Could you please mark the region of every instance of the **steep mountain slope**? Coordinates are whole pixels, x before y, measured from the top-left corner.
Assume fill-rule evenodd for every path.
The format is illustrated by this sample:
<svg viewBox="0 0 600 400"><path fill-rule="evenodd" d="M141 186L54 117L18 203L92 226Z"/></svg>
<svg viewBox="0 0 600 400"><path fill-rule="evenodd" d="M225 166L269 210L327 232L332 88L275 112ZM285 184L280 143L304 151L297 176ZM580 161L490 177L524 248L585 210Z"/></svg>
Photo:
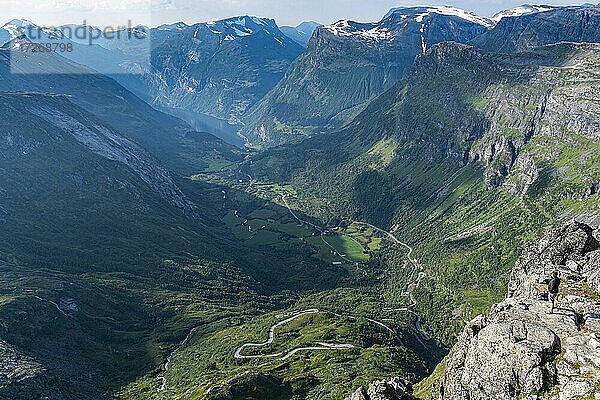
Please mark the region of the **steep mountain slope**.
<svg viewBox="0 0 600 400"><path fill-rule="evenodd" d="M299 44L306 48L311 37L316 29L323 25L313 21L305 21L295 27L286 26L282 26L280 29L285 35Z"/></svg>
<svg viewBox="0 0 600 400"><path fill-rule="evenodd" d="M96 74L81 74L81 67L49 53L33 60L51 72L62 67L63 75L12 74L9 70L7 49L0 52L0 108L3 116L0 126L0 333L0 364L16 366L19 370L0 380L0 399L40 393L50 399L112 399L121 388L145 373L153 376L156 386L158 371L176 344L195 327L202 326L203 333L215 331L227 317L243 321L251 315L287 304L280 291L330 288L343 275L316 261L306 263L303 249L293 244L267 252L240 243L222 222L224 189L215 185L194 186L187 177L210 167L218 170L243 156L210 135L189 132L180 120L161 114L110 79Z"/></svg>
<svg viewBox="0 0 600 400"><path fill-rule="evenodd" d="M26 65L13 65L11 70L11 51L9 47L0 49L0 74L3 78L0 82L0 91L11 92L25 92L59 94L67 96L71 101L97 116L104 123L117 129L128 138L140 144L157 158L179 173L189 176L207 167L206 151L213 151L201 144L209 135L194 133L190 127L182 121L156 110L129 91L110 78L90 71L86 67L72 63L65 59L52 53L37 53L29 62L25 59ZM223 149L223 157L232 160L240 158L234 149ZM27 73L33 68L30 64L35 62L38 74ZM12 44L18 47L19 41Z"/></svg>
<svg viewBox="0 0 600 400"><path fill-rule="evenodd" d="M448 40L466 43L487 30L491 22L460 10L448 7L432 8L403 8L394 10L379 23L359 23L351 21L340 21L332 25L318 28L310 42L307 51L295 61L285 77L249 115L242 133L255 145L271 145L300 139L312 134L337 128L347 122L363 108L365 103L389 88L401 78L414 61L414 57L437 43Z"/></svg>
<svg viewBox="0 0 600 400"><path fill-rule="evenodd" d="M255 314L290 304L280 292L329 289L345 275L318 261L305 262L309 256L301 245L288 244L283 248L264 249L240 243L221 221L223 202L222 187L207 185L201 188L172 174L138 144L126 138L120 131L73 103L68 95L14 92L0 94L0 108L4 116L0 124L0 261L0 325L1 349L1 365L18 365L24 375L0 381L0 398L12 398L14 394L43 392L49 399L110 399L125 385L146 374L151 377L152 392L156 393L159 370L173 349L193 328L200 327L200 338L221 328L231 317L236 325Z"/></svg>
<svg viewBox="0 0 600 400"><path fill-rule="evenodd" d="M472 44L487 50L498 52L510 52L521 51L545 45L563 41L574 42L600 42L600 6L585 5L581 6L550 8L543 12L526 13L515 17L511 16L500 19L497 25L490 31L475 39Z"/></svg>
<svg viewBox="0 0 600 400"><path fill-rule="evenodd" d="M143 98L157 105L207 114L234 122L238 121L243 114L258 101L280 80L291 63L303 50L301 46L283 34L273 20L244 16L224 20L187 26L178 25L174 28L164 27L151 30L152 37L161 35L160 41L152 48L152 70L143 77L145 87L143 92L136 92Z"/></svg>
<svg viewBox="0 0 600 400"><path fill-rule="evenodd" d="M108 75L149 103L160 107L182 109L189 112L203 113L233 122L239 122L241 116L267 93L280 80L291 63L303 50L303 46L282 33L272 19L241 16L223 20L189 25L182 23L160 26L153 29L143 27L137 30L143 39L128 39L128 30L114 34L115 38L101 37L94 39L90 45L76 36L66 37L79 26L67 26L51 29L38 27L29 21L15 20L8 23L0 30L0 45L23 35L30 36L29 26L33 27L33 37L28 38L37 43L71 44L73 50L60 54L69 60ZM310 25L301 27L299 32L309 32Z"/></svg>
<svg viewBox="0 0 600 400"><path fill-rule="evenodd" d="M598 278L600 271L600 245L591 228L583 224L573 223L564 227L548 231L536 243L526 250L513 269L506 299L493 307L489 315L478 317L467 325L451 353L433 376L419 385L417 392L423 399L439 400L486 399L554 399L569 400L597 398L600 393L600 360L598 356L600 348L600 321L598 312L600 293ZM549 304L544 298L544 283L557 270L562 278L558 304L554 314L548 314Z"/></svg>
<svg viewBox="0 0 600 400"><path fill-rule="evenodd" d="M135 340L145 341L155 324L151 321L141 323L149 314L127 293L116 294L108 272L142 276L152 271L158 273L161 255L182 253L189 245L181 235L167 226L189 226L183 212L209 222L195 212L164 169L145 152L91 115L71 103L66 96L16 93L0 95L0 107L4 116L0 126L0 193L0 217L2 224L0 255L2 273L1 336L62 383L48 388L47 397L60 399L59 387L71 387L77 398L105 398L111 381L133 375L152 359ZM115 358L112 366L107 361L106 349L112 344L117 352L129 347L137 356L129 360ZM120 336L118 331L110 332L111 319L123 321L130 318L119 330L130 334L130 340ZM14 392L15 386L11 384L0 388L0 398ZM200 231L209 250L214 240ZM112 292L114 297L108 302L106 292ZM161 250L142 251L144 246ZM104 289L99 278L104 275ZM34 392L31 386L22 390ZM17 317L25 311L26 317Z"/></svg>
<svg viewBox="0 0 600 400"><path fill-rule="evenodd" d="M592 91L598 84L598 44L560 44L514 55L487 53L468 46L445 43L436 46L420 57L402 82L371 103L367 109L342 131L309 139L295 146L270 150L253 162L254 176L264 174L275 181L291 183L302 196L300 204L309 212L326 219L335 217L369 221L378 226L387 227L411 244L426 270L416 298L420 299L418 311L428 318L431 328L449 341L464 317L486 309L502 292L508 268L516 258L521 243L535 235L542 226L562 216L586 212L598 215L598 185L600 178L598 159L594 155L598 150L598 106ZM419 272L410 272L400 263L391 267L385 295L390 304L406 302L397 293L397 287L410 283Z"/></svg>

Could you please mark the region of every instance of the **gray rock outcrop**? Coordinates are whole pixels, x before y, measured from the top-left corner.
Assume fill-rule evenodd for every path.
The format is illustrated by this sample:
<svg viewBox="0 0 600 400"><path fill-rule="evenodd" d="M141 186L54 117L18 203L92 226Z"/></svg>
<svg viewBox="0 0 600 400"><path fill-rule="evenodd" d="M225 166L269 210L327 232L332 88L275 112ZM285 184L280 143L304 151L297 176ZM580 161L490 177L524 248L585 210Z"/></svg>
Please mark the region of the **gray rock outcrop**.
<svg viewBox="0 0 600 400"><path fill-rule="evenodd" d="M47 121L53 125L70 134L81 144L102 157L122 163L128 167L145 182L148 186L165 200L181 210L185 215L194 216L195 205L186 198L174 181L170 173L156 160L137 144L102 125L89 120L84 123L56 108L41 106L29 108L30 112Z"/></svg>
<svg viewBox="0 0 600 400"><path fill-rule="evenodd" d="M568 280L582 281L594 277L594 270L598 271L597 256L599 245L593 234L592 228L584 224L574 222L559 229L551 229L536 243L525 250L513 269L509 281L508 298L538 298L545 279L549 277L553 271L558 271L562 277ZM600 290L597 286L595 290Z"/></svg>
<svg viewBox="0 0 600 400"><path fill-rule="evenodd" d="M78 393L74 393L59 381L49 374L47 370L39 363L10 344L0 338L0 399L12 400L29 399L62 400L87 400L89 398Z"/></svg>
<svg viewBox="0 0 600 400"><path fill-rule="evenodd" d="M526 249L512 271L507 299L494 306L488 316L479 316L467 325L445 362L445 371L430 386L434 387L428 398L438 400L532 400L555 399L565 400L600 399L600 261L600 246L590 226L574 222L564 227L548 230L538 242ZM545 282L553 271L559 271L562 283L555 313L549 315L549 304L544 298Z"/></svg>
<svg viewBox="0 0 600 400"><path fill-rule="evenodd" d="M405 382L398 378L394 378L389 381L375 381L369 384L368 388L361 387L349 397L345 400L414 400L412 393L412 388Z"/></svg>

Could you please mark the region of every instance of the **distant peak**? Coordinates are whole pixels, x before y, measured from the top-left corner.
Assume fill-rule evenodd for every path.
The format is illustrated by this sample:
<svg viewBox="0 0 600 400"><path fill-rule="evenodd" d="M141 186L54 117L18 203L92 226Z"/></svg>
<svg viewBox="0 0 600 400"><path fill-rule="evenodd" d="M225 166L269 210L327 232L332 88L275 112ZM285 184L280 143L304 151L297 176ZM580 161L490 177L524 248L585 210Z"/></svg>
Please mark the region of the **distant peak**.
<svg viewBox="0 0 600 400"><path fill-rule="evenodd" d="M524 15L528 15L537 13L551 11L561 7L557 6L545 5L538 5L524 4L524 5L501 11L493 16L492 19L497 22L504 18L509 17L519 17Z"/></svg>
<svg viewBox="0 0 600 400"><path fill-rule="evenodd" d="M155 29L164 30L183 30L192 26L196 26L205 25L211 27L218 26L234 26L251 27L249 26L258 27L268 27L275 26L274 20L269 18L262 18L254 16L243 15L241 16L236 16L223 19L196 23L189 25L182 21L160 25Z"/></svg>
<svg viewBox="0 0 600 400"><path fill-rule="evenodd" d="M36 25L31 22L31 21L24 19L14 19L10 21L3 25L3 27L11 26L16 27L22 27L32 25Z"/></svg>
<svg viewBox="0 0 600 400"><path fill-rule="evenodd" d="M495 22L487 18L478 15L472 12L451 6L430 6L426 7L400 7L391 9L383 18L384 20L393 16L396 17L400 16L406 18L413 18L420 22L427 16L433 14L455 17L484 26L490 29L495 26Z"/></svg>
<svg viewBox="0 0 600 400"><path fill-rule="evenodd" d="M254 16L245 15L241 16L233 17L216 22L222 22L228 24L235 24L244 25L244 26L250 22L256 25L268 26L273 24L274 20L270 18L263 18Z"/></svg>
<svg viewBox="0 0 600 400"><path fill-rule="evenodd" d="M190 27L185 23L181 21L175 23L169 24L164 24L157 27L157 29L164 30L182 30L188 27Z"/></svg>
<svg viewBox="0 0 600 400"><path fill-rule="evenodd" d="M201 31L209 30L212 34L221 36L224 41L232 41L237 39L254 35L259 33L269 35L273 37L281 43L288 38L280 31L274 19L257 17L254 16L242 15L219 20L198 23L191 25L194 38L197 38Z"/></svg>
<svg viewBox="0 0 600 400"><path fill-rule="evenodd" d="M24 32L25 28L30 27L35 28L38 26L28 20L24 19L13 19L2 26L2 29L9 32L13 35Z"/></svg>
<svg viewBox="0 0 600 400"><path fill-rule="evenodd" d="M306 27L310 27L310 28L322 26L322 24L314 21L304 21L302 22L295 27L298 29L300 29Z"/></svg>
<svg viewBox="0 0 600 400"><path fill-rule="evenodd" d="M14 19L4 24L0 29L0 46L4 46L8 43L16 39L23 37L26 33L27 27L31 27L35 30L36 25L29 21L24 19Z"/></svg>

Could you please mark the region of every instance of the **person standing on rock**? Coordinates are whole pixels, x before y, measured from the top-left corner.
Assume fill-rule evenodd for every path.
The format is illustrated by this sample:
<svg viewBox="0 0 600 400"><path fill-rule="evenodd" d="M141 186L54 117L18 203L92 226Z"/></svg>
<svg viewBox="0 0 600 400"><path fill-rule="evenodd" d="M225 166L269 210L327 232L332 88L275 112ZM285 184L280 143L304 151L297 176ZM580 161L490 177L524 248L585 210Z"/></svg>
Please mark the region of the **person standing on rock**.
<svg viewBox="0 0 600 400"><path fill-rule="evenodd" d="M551 314L553 314L555 306L555 303L558 296L559 290L559 288L561 281L558 275L558 271L556 271L552 273L552 277L548 283L549 301L551 302L550 313Z"/></svg>

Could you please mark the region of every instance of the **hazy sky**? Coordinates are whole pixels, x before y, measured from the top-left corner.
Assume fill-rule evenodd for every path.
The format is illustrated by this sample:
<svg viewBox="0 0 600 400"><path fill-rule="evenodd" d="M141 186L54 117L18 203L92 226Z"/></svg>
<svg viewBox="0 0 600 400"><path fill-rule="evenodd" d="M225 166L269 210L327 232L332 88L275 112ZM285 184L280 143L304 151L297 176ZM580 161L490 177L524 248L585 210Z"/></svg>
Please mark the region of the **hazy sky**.
<svg viewBox="0 0 600 400"><path fill-rule="evenodd" d="M182 21L189 23L200 22L245 14L275 18L280 25L294 25L305 20L313 20L323 23L330 23L342 19L351 19L359 21L378 21L391 7L422 5L451 5L469 10L484 16L490 16L500 10L513 7L527 2L527 0L459 0L455 1L403 0L213 0L0 0L0 9L3 15L8 14L2 19L25 18L41 25L55 25L69 23L80 23L85 19L88 23L103 26L114 26L124 24L131 19L134 24L156 25L169 22ZM544 4L564 5L571 4L581 4L571 1L557 1L547 0Z"/></svg>

